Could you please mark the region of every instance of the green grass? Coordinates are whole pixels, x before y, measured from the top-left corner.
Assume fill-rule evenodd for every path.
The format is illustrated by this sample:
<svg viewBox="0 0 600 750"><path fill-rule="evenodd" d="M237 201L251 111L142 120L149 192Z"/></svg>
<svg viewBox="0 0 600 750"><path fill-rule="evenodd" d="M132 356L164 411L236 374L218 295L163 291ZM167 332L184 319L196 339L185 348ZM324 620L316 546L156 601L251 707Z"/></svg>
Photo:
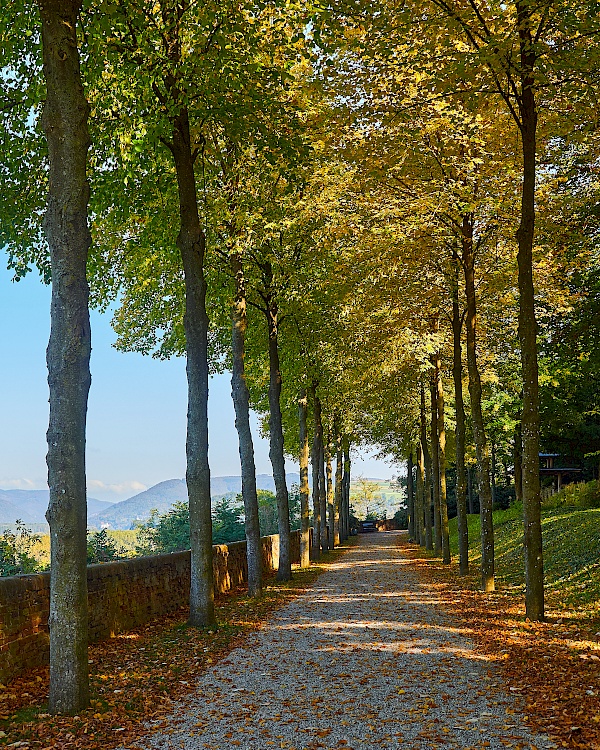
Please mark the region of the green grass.
<svg viewBox="0 0 600 750"><path fill-rule="evenodd" d="M584 610L594 617L600 615L600 509L562 508L543 509L542 524L545 582L551 606L559 608L578 609ZM523 536L522 506L516 504L507 510L494 512L495 552L497 581L503 588L524 589ZM470 561L474 568L480 564L481 554L479 516L473 515L468 517ZM453 555L458 555L457 521L453 519L450 523L450 542Z"/></svg>

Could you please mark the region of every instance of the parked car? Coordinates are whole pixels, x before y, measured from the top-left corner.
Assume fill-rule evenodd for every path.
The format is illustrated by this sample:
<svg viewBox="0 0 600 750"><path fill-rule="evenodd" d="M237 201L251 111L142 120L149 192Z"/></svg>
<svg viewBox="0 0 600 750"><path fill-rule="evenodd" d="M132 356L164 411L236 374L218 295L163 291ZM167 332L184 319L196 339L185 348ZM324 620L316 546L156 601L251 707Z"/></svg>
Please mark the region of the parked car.
<svg viewBox="0 0 600 750"><path fill-rule="evenodd" d="M360 533L369 533L378 531L376 521L360 521Z"/></svg>

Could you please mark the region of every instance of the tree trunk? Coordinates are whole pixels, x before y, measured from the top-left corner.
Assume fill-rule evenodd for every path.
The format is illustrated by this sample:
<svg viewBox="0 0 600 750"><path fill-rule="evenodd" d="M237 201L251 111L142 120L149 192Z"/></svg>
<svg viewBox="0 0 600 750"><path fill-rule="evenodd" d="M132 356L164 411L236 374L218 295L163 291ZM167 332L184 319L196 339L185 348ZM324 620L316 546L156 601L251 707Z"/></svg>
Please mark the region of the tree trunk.
<svg viewBox="0 0 600 750"><path fill-rule="evenodd" d="M305 568L310 566L310 535L308 470L309 460L309 446L307 420L308 414L308 402L306 389L302 389L298 398L300 453L299 459L300 471L300 494L301 516L300 559L300 567Z"/></svg>
<svg viewBox="0 0 600 750"><path fill-rule="evenodd" d="M343 442L344 464L343 482L344 490L344 499L343 503L344 507L344 511L345 539L350 535L350 495L351 473L350 443L348 438L346 437Z"/></svg>
<svg viewBox="0 0 600 750"><path fill-rule="evenodd" d="M495 438L492 438L491 445L491 486L492 502L492 506L494 506L496 501L496 449Z"/></svg>
<svg viewBox="0 0 600 750"><path fill-rule="evenodd" d="M526 600L526 614L532 621L544 620L544 580L541 523L541 505L539 471L539 397L536 319L532 256L535 222L536 154L537 109L535 98L535 76L536 50L531 31L531 15L534 11L526 0L517 0L516 5L520 46L520 61L521 95L519 99L523 162L523 176L520 225L517 231L518 253L519 319L518 330L520 343L523 386L523 403L521 423L522 435L522 480L524 527Z"/></svg>
<svg viewBox="0 0 600 750"><path fill-rule="evenodd" d="M415 538L415 504L413 480L413 455L411 450L407 462L407 489L408 523L408 532L409 540L413 541Z"/></svg>
<svg viewBox="0 0 600 750"><path fill-rule="evenodd" d="M339 546L342 535L342 489L343 467L343 459L341 435L340 435L336 425L335 437L336 455L335 484L334 499L334 526L333 539L334 547Z"/></svg>
<svg viewBox="0 0 600 750"><path fill-rule="evenodd" d="M269 339L269 401L270 413L269 417L270 449L269 454L272 466L276 491L279 541L279 563L277 575L277 580L286 581L291 579L290 532L289 499L285 473L284 439L280 401L282 384L279 358L278 335L278 307L276 302L271 296L268 301L267 316ZM271 281L271 272L269 267L268 276Z"/></svg>
<svg viewBox="0 0 600 750"><path fill-rule="evenodd" d="M458 272L454 281L452 306L453 350L453 374L455 398L455 415L456 427L455 431L456 453L456 473L457 477L456 490L458 538L459 554L459 575L468 575L469 571L468 546L467 501L467 480L465 468L465 463L466 421L462 385L463 370L462 365L462 344L461 337L463 320L460 313L458 295Z"/></svg>
<svg viewBox="0 0 600 750"><path fill-rule="evenodd" d="M432 519L431 504L431 477L432 473L431 460L427 442L427 433L425 403L425 392L423 384L421 384L421 398L420 419L421 437L420 435L421 447L425 470L425 479L423 491L425 527L425 546L428 551L433 551Z"/></svg>
<svg viewBox="0 0 600 750"><path fill-rule="evenodd" d="M332 444L328 438L325 447L326 477L326 490L327 504L329 535L329 548L334 549L335 506L334 501L333 472L332 464L331 449Z"/></svg>
<svg viewBox="0 0 600 750"><path fill-rule="evenodd" d="M435 554L439 556L442 554L441 508L440 499L440 471L439 454L440 452L437 401L437 387L435 369L431 372L430 387L431 413L431 443L432 465L433 502L434 516L434 540Z"/></svg>
<svg viewBox="0 0 600 750"><path fill-rule="evenodd" d="M475 513L474 508L474 497L472 477L471 467L467 465L467 474L468 492L469 514L473 515Z"/></svg>
<svg viewBox="0 0 600 750"><path fill-rule="evenodd" d="M522 489L522 445L521 424L519 420L515 426L514 441L514 450L513 454L514 458L514 471L515 493L516 501L521 503L523 498Z"/></svg>
<svg viewBox="0 0 600 750"><path fill-rule="evenodd" d="M435 373L437 401L437 426L438 430L439 466L440 506L440 519L442 550L442 558L444 564L450 564L451 560L447 499L446 468L446 446L445 423L445 402L443 386L440 369L441 365L438 353L435 360Z"/></svg>
<svg viewBox="0 0 600 750"><path fill-rule="evenodd" d="M313 410L314 426L312 447L311 454L312 478L313 520L313 538L312 549L313 559L317 561L320 557L321 545L321 536L320 538L321 525L319 463L320 450L319 431L321 423L320 410L320 402L316 395L316 382L311 387L311 395L314 407Z"/></svg>
<svg viewBox="0 0 600 750"><path fill-rule="evenodd" d="M320 532L321 540L321 548L323 552L329 551L329 538L327 526L327 495L325 465L325 450L323 430L321 426L320 437L319 454L319 494L320 506L321 528Z"/></svg>
<svg viewBox="0 0 600 750"><path fill-rule="evenodd" d="M43 69L46 86L46 98L42 119L48 145L49 187L44 228L50 251L52 276L51 330L47 353L50 414L47 436L48 449L47 460L50 495L47 515L51 536L50 627L50 684L49 709L51 713L75 714L89 706L87 581L86 560L86 505L85 446L87 403L91 379L89 367L91 344L86 267L91 238L88 226L89 185L86 177L87 155L90 142L88 127L89 108L82 85L76 27L81 4L78 0L39 0L42 27Z"/></svg>
<svg viewBox="0 0 600 750"><path fill-rule="evenodd" d="M486 437L481 403L482 397L482 389L477 359L476 342L476 300L474 266L475 262L473 240L473 223L471 215L467 214L463 217L462 230L462 260L465 279L465 289L467 305L466 325L467 337L467 358L473 429L477 459L482 549L481 574L481 583L483 591L490 592L494 590L494 536L492 512L492 501L490 481L490 463L489 450Z"/></svg>
<svg viewBox="0 0 600 750"><path fill-rule="evenodd" d="M425 521L425 488L426 484L424 455L420 441L417 445L417 506L416 510L417 532L417 539L421 547L426 547Z"/></svg>
<svg viewBox="0 0 600 750"><path fill-rule="evenodd" d="M209 322L206 310L206 284L204 275L205 236L200 223L187 107L181 107L174 119L172 150L177 175L180 211L180 226L177 242L182 258L185 281L185 305L184 325L186 344L188 395L187 434L187 462L186 477L189 503L191 556L190 625L200 627L215 624L214 600L210 476L208 457L208 330Z"/></svg>
<svg viewBox="0 0 600 750"><path fill-rule="evenodd" d="M245 374L245 341L247 326L247 303L242 259L239 253L231 253L230 258L230 266L237 286L232 311L232 357L233 361L231 385L235 416L235 424L238 436L245 521L246 549L248 572L248 592L251 597L262 593L262 560L254 452L250 421L250 399Z"/></svg>

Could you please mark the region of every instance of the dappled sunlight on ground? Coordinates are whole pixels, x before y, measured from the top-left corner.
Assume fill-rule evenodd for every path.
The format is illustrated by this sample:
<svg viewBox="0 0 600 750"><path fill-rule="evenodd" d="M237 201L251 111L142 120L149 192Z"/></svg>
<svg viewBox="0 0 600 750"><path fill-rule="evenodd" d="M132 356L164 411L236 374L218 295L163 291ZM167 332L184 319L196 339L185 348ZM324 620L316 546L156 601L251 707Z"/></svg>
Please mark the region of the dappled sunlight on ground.
<svg viewBox="0 0 600 750"><path fill-rule="evenodd" d="M318 748L360 750L409 748L413 750L503 748L552 748L546 738L536 736L535 743L522 724L514 696L502 687L494 657L477 650L469 638L469 627L456 622L444 606L449 599L443 586L430 585L412 570L413 564L396 545L405 535L385 533L362 536L346 553L331 564L315 586L284 609L242 649L235 652L203 679L196 698L175 714L166 731L155 736L151 745L161 750L239 747L243 750L268 750L269 746L291 750L314 750Z"/></svg>

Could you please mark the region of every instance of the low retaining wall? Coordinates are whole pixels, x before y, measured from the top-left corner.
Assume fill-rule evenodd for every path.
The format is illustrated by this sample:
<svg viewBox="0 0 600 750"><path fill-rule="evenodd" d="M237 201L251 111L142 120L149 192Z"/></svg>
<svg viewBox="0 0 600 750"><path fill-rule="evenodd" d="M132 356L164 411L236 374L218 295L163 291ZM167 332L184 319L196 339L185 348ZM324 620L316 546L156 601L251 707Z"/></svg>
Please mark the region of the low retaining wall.
<svg viewBox="0 0 600 750"><path fill-rule="evenodd" d="M190 551L88 566L89 640L96 642L137 627L154 618L181 608L189 603L190 573ZM26 669L47 664L49 659L49 640L48 629L50 573L0 578L0 681L5 682ZM213 550L213 567L216 592L223 593L247 581L246 541L225 545L214 545ZM277 568L279 560L279 536L275 535L261 538L263 570L266 575ZM300 531L291 533L291 561L297 564L300 559Z"/></svg>

